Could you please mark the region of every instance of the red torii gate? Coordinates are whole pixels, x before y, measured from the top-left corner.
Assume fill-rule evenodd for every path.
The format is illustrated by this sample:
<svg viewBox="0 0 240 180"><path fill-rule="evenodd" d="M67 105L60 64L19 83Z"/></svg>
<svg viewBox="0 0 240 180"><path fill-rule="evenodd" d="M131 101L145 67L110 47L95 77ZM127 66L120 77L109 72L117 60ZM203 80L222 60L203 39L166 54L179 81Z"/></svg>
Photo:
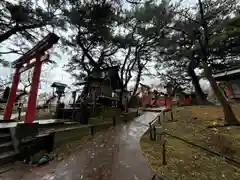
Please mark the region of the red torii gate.
<svg viewBox="0 0 240 180"><path fill-rule="evenodd" d="M47 61L49 62L49 54L45 54L45 50L46 51L52 47L59 39L59 38L56 34L50 33L45 37L35 46L25 54L21 57L13 62L12 63L12 68L16 68L13 78L12 86L10 92L8 99L8 100L4 113L4 120L10 120L11 118L12 111L16 96L17 90L20 80L20 75L25 71L29 70L29 69L34 67L34 71L33 74L31 87L28 100L28 104L24 122L27 123L31 123L33 122L35 117L36 103L38 91L40 77L42 64Z"/></svg>

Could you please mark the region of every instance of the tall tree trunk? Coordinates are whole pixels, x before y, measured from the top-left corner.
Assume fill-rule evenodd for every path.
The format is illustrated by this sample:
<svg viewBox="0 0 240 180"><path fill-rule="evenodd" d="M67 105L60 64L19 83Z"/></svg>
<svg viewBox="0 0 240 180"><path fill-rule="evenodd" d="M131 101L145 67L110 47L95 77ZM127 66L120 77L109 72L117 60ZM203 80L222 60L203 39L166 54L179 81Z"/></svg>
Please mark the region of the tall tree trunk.
<svg viewBox="0 0 240 180"><path fill-rule="evenodd" d="M202 53L202 62L205 74L210 83L214 93L217 98L223 109L225 121L228 124L239 124L239 122L232 110L231 106L230 106L225 97L219 88L212 74L212 70L208 65L208 58L209 54L208 50L209 36L208 29L208 25L205 19L204 15L204 11L203 4L201 0L198 0L199 5L200 9L201 19L201 24L204 30L204 42L201 41L201 39L199 39L200 44Z"/></svg>
<svg viewBox="0 0 240 180"><path fill-rule="evenodd" d="M208 102L206 98L204 93L203 92L199 82L199 79L194 70L196 67L196 65L194 65L193 61L191 61L188 66L188 73L192 80L193 85L195 89L198 103L201 104L208 104L211 102Z"/></svg>
<svg viewBox="0 0 240 180"><path fill-rule="evenodd" d="M229 124L239 124L239 122L237 118L232 110L231 106L230 106L222 92L219 88L216 81L213 77L212 72L210 68L207 63L203 63L203 66L206 76L210 83L214 93L215 93L215 95L222 107L224 114L224 118L226 123Z"/></svg>
<svg viewBox="0 0 240 180"><path fill-rule="evenodd" d="M85 85L84 86L84 87L81 93L78 97L76 101L76 103L80 103L80 100L85 97L87 96L89 88L89 85L87 84Z"/></svg>
<svg viewBox="0 0 240 180"><path fill-rule="evenodd" d="M142 69L139 69L139 73L138 71L136 82L131 96L129 100L129 104L131 104L134 98L134 96L135 96L139 86L141 78L142 73Z"/></svg>

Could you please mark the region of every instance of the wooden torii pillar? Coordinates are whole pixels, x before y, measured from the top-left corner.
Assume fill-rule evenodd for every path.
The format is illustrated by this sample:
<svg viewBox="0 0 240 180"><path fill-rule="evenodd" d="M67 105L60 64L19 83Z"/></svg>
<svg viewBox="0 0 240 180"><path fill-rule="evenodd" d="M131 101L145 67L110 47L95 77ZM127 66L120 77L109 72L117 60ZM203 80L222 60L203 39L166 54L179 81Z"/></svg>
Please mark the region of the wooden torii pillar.
<svg viewBox="0 0 240 180"><path fill-rule="evenodd" d="M32 68L34 68L31 87L28 100L28 104L24 122L27 123L31 123L33 122L35 117L36 103L38 91L41 69L43 62L50 62L49 59L49 55L44 52L51 48L59 39L59 38L56 34L50 33L45 37L35 46L25 54L21 57L13 62L12 64L12 68L15 68L15 72L13 76L12 86L10 92L8 99L8 100L4 113L4 120L10 120L11 118L12 111L16 96L18 86L20 81L20 74Z"/></svg>

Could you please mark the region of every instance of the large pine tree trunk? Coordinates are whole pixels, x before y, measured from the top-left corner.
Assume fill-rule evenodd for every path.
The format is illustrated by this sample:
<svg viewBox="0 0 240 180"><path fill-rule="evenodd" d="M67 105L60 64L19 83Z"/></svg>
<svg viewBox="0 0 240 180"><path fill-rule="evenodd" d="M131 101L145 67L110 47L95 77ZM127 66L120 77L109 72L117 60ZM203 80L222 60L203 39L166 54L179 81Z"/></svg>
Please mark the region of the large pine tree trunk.
<svg viewBox="0 0 240 180"><path fill-rule="evenodd" d="M128 104L131 104L133 101L134 97L136 94L140 83L142 72L142 70L139 70L136 80L136 82L131 96L129 100Z"/></svg>
<svg viewBox="0 0 240 180"><path fill-rule="evenodd" d="M206 98L204 93L203 92L201 87L199 83L199 79L194 70L196 67L195 68L194 63L190 62L188 66L188 73L191 78L192 78L192 82L196 92L197 100L199 104L210 104Z"/></svg>
<svg viewBox="0 0 240 180"><path fill-rule="evenodd" d="M232 110L231 106L230 106L222 92L219 88L216 81L213 77L211 69L210 69L206 63L203 63L203 67L204 67L205 74L210 83L214 93L216 97L221 105L223 109L225 122L228 124L239 124L239 122L237 118Z"/></svg>
<svg viewBox="0 0 240 180"><path fill-rule="evenodd" d="M89 89L89 85L87 83L86 86L85 84L81 93L78 97L76 101L76 103L80 103L81 101L81 99L83 99L87 96L89 92L88 93Z"/></svg>

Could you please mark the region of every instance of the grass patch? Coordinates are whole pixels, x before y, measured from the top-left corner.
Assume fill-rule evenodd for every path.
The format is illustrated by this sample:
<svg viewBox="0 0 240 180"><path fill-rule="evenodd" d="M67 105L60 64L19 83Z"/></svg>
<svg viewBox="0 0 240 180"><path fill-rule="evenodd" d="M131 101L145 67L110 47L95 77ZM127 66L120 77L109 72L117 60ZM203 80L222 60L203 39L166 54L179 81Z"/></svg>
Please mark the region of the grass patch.
<svg viewBox="0 0 240 180"><path fill-rule="evenodd" d="M141 146L144 153L147 157L152 168L156 171L163 174L166 179L197 179L201 180L208 179L240 179L240 169L227 163L221 158L212 156L179 140L168 137L166 137L167 141L167 160L168 164L165 166L162 165L161 146L158 141L149 141L149 134L145 134L141 140ZM239 134L240 127L236 127L212 128L211 129L207 128L208 125L219 124L223 124L223 114L220 107L208 106L191 106L185 107L175 108L173 112L174 114L174 122L169 121L166 116L163 120L163 126L167 132L188 140L189 141L219 153L224 156L231 158L240 162L240 132ZM240 117L240 104L234 104L232 107L237 116Z"/></svg>
<svg viewBox="0 0 240 180"><path fill-rule="evenodd" d="M199 150L181 142L175 139L169 138L167 140L167 146L166 144L167 154L166 152L167 165L163 166L162 163L162 153L161 155L162 150L161 146L155 141L149 141L149 136L144 135L141 141L141 146L144 153L148 159L149 163L153 170L163 175L166 180L196 180L194 179L203 180L217 180L215 179L224 180L236 180L240 178L240 169L228 164L220 158L211 156Z"/></svg>

